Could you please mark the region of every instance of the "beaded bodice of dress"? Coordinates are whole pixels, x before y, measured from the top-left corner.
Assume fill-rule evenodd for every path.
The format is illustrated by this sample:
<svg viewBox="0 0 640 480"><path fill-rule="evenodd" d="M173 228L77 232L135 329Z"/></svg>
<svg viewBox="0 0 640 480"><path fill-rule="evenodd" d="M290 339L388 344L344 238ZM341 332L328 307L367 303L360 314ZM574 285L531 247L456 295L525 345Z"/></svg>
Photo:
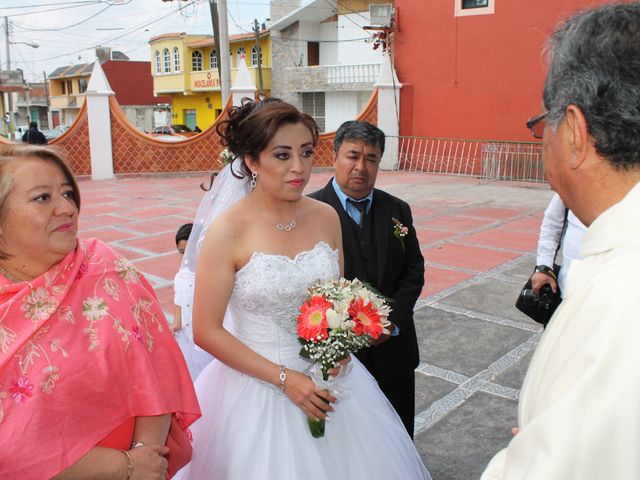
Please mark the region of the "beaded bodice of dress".
<svg viewBox="0 0 640 480"><path fill-rule="evenodd" d="M334 279L339 277L338 252L321 240L310 250L301 252L293 259L286 256L255 252L245 266L236 273L235 281L229 304L231 316L233 334L253 350L272 361L296 369L303 370L308 366L308 362L299 356L300 344L297 339L296 320L300 307L306 296L308 287L320 280Z"/></svg>

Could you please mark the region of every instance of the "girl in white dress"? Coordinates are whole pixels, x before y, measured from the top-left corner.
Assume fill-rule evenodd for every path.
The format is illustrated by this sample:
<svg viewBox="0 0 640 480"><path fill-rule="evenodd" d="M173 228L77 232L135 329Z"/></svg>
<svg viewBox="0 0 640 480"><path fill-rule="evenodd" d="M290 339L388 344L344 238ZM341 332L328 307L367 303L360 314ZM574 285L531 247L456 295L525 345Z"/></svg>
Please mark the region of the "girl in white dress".
<svg viewBox="0 0 640 480"><path fill-rule="evenodd" d="M199 253L193 311L194 341L216 358L202 371L195 385L204 416L192 427L194 442L192 462L177 476L192 479L263 479L286 480L303 479L430 479L427 471L401 421L368 372L354 357L341 371L336 390L319 389L305 373L312 364L300 356L295 321L308 287L317 281L338 278L342 271L342 242L339 218L330 206L301 195L310 177L318 129L312 118L283 102L272 99L232 109L229 119L217 127L222 140L237 160L217 179L219 194L230 206L213 219ZM324 438L312 438L307 423L307 416L328 420ZM252 188L245 194L249 181Z"/></svg>

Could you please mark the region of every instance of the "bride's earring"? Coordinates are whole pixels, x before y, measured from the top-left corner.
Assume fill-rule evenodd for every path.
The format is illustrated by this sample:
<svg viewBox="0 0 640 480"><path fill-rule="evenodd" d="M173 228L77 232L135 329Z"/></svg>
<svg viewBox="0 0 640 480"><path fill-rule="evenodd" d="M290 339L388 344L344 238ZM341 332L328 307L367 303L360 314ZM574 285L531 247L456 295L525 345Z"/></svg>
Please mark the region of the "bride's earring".
<svg viewBox="0 0 640 480"><path fill-rule="evenodd" d="M253 171L251 175L252 177L252 181L251 179L250 186L251 190L255 189L256 188L258 175L257 172Z"/></svg>

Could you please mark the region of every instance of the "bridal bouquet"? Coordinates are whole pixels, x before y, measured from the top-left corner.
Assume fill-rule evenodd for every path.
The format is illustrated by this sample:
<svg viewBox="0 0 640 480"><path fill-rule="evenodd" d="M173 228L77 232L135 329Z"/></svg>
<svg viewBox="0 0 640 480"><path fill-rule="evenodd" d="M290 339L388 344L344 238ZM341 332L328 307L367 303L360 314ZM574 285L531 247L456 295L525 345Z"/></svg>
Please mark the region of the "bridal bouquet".
<svg viewBox="0 0 640 480"><path fill-rule="evenodd" d="M337 362L347 357L352 353L369 346L384 333L389 334L385 327L388 323L387 318L391 310L384 298L358 279L351 280L342 279L318 283L308 289L308 297L302 304L297 320L297 330L302 347L299 355L314 361L320 372L314 380L317 384L329 380L328 371L336 366ZM308 422L312 435L316 438L324 436L324 420L316 420L309 417Z"/></svg>

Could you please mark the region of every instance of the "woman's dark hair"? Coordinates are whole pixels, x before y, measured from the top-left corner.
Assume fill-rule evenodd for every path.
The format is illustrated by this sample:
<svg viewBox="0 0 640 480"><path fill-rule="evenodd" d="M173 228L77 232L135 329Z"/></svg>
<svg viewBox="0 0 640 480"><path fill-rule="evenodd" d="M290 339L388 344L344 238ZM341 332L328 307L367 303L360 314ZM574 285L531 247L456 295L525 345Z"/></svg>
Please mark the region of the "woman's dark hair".
<svg viewBox="0 0 640 480"><path fill-rule="evenodd" d="M183 240L187 241L188 240L192 230L193 224L194 223L188 223L181 226L180 226L176 233L175 240L176 246L178 246L178 243Z"/></svg>
<svg viewBox="0 0 640 480"><path fill-rule="evenodd" d="M280 127L285 124L292 124L301 123L309 129L313 138L313 146L317 144L319 133L319 129L315 121L310 115L301 112L293 106L276 98L269 98L259 101L244 98L241 106L232 107L229 112L229 118L220 122L215 129L221 138L221 142L232 153L237 157L249 156L257 160L260 154L267 146ZM249 170L243 162L241 168L242 174L250 176Z"/></svg>

